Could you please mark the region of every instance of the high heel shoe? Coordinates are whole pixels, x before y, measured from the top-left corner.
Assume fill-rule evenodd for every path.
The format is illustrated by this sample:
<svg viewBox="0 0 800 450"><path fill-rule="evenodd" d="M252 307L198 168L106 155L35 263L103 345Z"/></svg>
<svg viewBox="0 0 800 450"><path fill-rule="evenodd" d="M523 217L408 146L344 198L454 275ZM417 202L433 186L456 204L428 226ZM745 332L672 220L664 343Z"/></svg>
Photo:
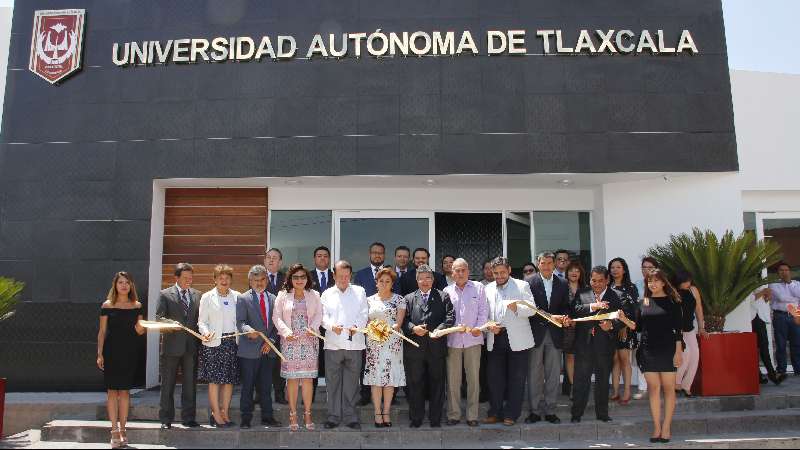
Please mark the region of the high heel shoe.
<svg viewBox="0 0 800 450"><path fill-rule="evenodd" d="M375 428L382 428L385 426L381 418L381 421L379 422L376 420L374 423ZM377 413L373 415L376 417L382 418L383 415L379 413Z"/></svg>
<svg viewBox="0 0 800 450"><path fill-rule="evenodd" d="M126 428L124 428L120 427L119 434L120 434L121 444L122 447L127 447L129 443L128 439L127 438L127 432Z"/></svg>
<svg viewBox="0 0 800 450"><path fill-rule="evenodd" d="M314 431L315 429L315 425L311 419L312 419L312 413L309 411L305 412L304 411L305 424L305 428L309 431Z"/></svg>
<svg viewBox="0 0 800 450"><path fill-rule="evenodd" d="M217 421L212 412L209 419L209 423L212 428L224 428L227 426L226 425L223 420L223 422L219 422Z"/></svg>
<svg viewBox="0 0 800 450"><path fill-rule="evenodd" d="M620 398L621 397L617 394L613 395L608 399L611 401L618 401Z"/></svg>
<svg viewBox="0 0 800 450"><path fill-rule="evenodd" d="M297 420L297 413L295 412L289 412L290 431L295 432L299 430L299 426Z"/></svg>
<svg viewBox="0 0 800 450"><path fill-rule="evenodd" d="M392 422L390 421L386 421L384 418L383 423L383 427L390 428L392 427ZM388 414L381 414L383 418L384 417L390 417L391 419L391 414L387 413Z"/></svg>
<svg viewBox="0 0 800 450"><path fill-rule="evenodd" d="M122 442L119 429L113 428L112 428L110 432L111 437L110 442L111 448L114 449L121 448L122 446ZM116 433L116 438L115 436Z"/></svg>

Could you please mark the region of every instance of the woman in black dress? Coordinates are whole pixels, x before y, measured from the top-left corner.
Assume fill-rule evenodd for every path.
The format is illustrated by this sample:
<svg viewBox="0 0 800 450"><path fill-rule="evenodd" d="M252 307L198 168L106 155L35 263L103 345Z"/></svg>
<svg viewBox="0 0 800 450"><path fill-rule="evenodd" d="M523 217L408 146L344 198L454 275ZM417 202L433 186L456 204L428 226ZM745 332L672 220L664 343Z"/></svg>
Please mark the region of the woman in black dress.
<svg viewBox="0 0 800 450"><path fill-rule="evenodd" d="M569 291L570 305L572 306L579 291L587 287L586 275L585 270L580 262L576 261L570 262L565 271L567 280L569 285ZM562 349L565 355L565 365L566 373L570 388L569 394L571 399L571 387L573 383L575 363L575 336L576 326L564 327L564 339Z"/></svg>
<svg viewBox="0 0 800 450"><path fill-rule="evenodd" d="M626 328L622 328L619 332L618 348L614 356L614 364L612 372L612 395L609 400L618 401L620 405L627 405L631 399L632 369L631 361L632 351L637 347L636 333ZM634 317L638 305L639 291L631 281L630 273L627 262L622 258L614 258L608 264L610 275L610 286L618 295L622 303L622 309L628 317ZM620 377L624 385L622 398L619 394Z"/></svg>
<svg viewBox="0 0 800 450"><path fill-rule="evenodd" d="M138 297L132 277L127 272L118 272L114 278L113 283L106 300L101 307L97 352L97 367L104 372L104 379L107 391L107 406L108 416L111 423L111 447L116 448L127 446L126 426L130 401L129 390L133 387L139 359L140 338L146 331L139 323L143 316L142 307Z"/></svg>
<svg viewBox="0 0 800 450"><path fill-rule="evenodd" d="M682 344L682 323L681 298L660 269L654 269L645 278L645 291L643 300L636 312L635 322L628 325L640 332L640 342L637 354L637 360L641 370L644 374L648 385L651 414L654 424L654 431L650 441L654 443L667 443L671 438L671 427L675 406L675 398L676 368L681 366L683 349ZM661 420L661 395L663 391L665 410L663 422Z"/></svg>

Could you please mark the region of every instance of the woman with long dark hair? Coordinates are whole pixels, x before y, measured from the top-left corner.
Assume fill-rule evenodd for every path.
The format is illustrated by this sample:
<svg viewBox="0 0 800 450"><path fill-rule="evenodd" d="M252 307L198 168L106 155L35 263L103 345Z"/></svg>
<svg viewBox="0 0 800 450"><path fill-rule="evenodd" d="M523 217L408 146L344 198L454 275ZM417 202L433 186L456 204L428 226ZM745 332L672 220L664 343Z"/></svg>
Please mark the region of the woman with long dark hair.
<svg viewBox="0 0 800 450"><path fill-rule="evenodd" d="M666 443L670 441L672 420L674 414L676 397L675 387L676 369L682 365L683 348L682 343L682 317L680 296L660 269L654 269L646 275L644 297L636 312L633 328L639 331L641 340L637 353L637 361L647 380L651 415L655 426L650 442L655 443ZM662 393L664 400L664 411L663 422L661 413Z"/></svg>
<svg viewBox="0 0 800 450"><path fill-rule="evenodd" d="M585 270L579 261L571 261L566 269L566 276L569 286L569 294L571 305L574 303L577 293L587 287L586 274ZM575 351L574 347L575 341L575 326L564 327L564 340L562 348L565 355L565 362L566 374L571 387L574 380L575 358Z"/></svg>
<svg viewBox="0 0 800 450"><path fill-rule="evenodd" d="M681 390L686 397L692 397L691 388L699 366L699 348L697 336L707 337L704 320L702 298L698 288L694 286L691 274L686 271L679 271L674 275L673 285L677 288L682 300L681 304L682 312L682 330L685 347L683 354L683 363L677 371L676 380L676 389ZM698 330L694 328L695 317L698 324Z"/></svg>
<svg viewBox="0 0 800 450"><path fill-rule="evenodd" d="M636 334L627 328L623 328L619 333L618 348L614 356L614 364L612 372L612 395L610 400L617 401L622 405L627 405L631 399L631 390L632 374L631 355L637 344ZM639 292L636 286L632 283L628 263L622 258L618 257L611 260L608 265L610 273L610 287L616 291L622 302L622 309L628 317L634 317L638 304ZM620 398L619 393L620 377L624 383L623 394Z"/></svg>
<svg viewBox="0 0 800 450"><path fill-rule="evenodd" d="M130 390L134 385L139 357L140 336L146 331L139 323L143 316L143 309L138 297L133 279L127 272L118 272L115 276L105 302L101 306L97 350L97 367L104 372L104 380L107 391L107 411L111 426L111 438L110 443L112 448L120 448L128 445L126 427L130 402Z"/></svg>

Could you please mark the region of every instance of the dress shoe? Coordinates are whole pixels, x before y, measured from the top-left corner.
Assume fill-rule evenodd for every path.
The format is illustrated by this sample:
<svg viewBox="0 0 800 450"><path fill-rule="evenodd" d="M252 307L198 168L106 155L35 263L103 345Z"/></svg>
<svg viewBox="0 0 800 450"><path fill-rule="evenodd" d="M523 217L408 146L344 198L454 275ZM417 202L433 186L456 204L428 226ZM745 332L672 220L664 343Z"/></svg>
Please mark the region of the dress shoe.
<svg viewBox="0 0 800 450"><path fill-rule="evenodd" d="M226 422L225 426L228 428L236 427L237 425L237 423L230 421L228 422Z"/></svg>
<svg viewBox="0 0 800 450"><path fill-rule="evenodd" d="M356 422L352 422L352 423L347 424L347 427L354 430L361 430L361 426L360 423Z"/></svg>
<svg viewBox="0 0 800 450"><path fill-rule="evenodd" d="M371 399L368 397L361 397L361 398L357 404L359 405L357 406L366 406L370 404L371 403Z"/></svg>
<svg viewBox="0 0 800 450"><path fill-rule="evenodd" d="M777 374L773 373L772 374L768 374L767 377L764 378L765 382L762 382L762 384L766 384L766 382L773 382L776 386L781 384L783 380L777 375Z"/></svg>
<svg viewBox="0 0 800 450"><path fill-rule="evenodd" d="M546 421L552 424L559 424L562 422L561 421L557 416L553 415L546 415L545 418Z"/></svg>
<svg viewBox="0 0 800 450"><path fill-rule="evenodd" d="M537 414L531 413L527 418L526 416L525 423L528 424L533 424L537 423L541 421L541 417Z"/></svg>
<svg viewBox="0 0 800 450"><path fill-rule="evenodd" d="M411 421L410 424L410 428L420 428L421 426L421 421Z"/></svg>
<svg viewBox="0 0 800 450"><path fill-rule="evenodd" d="M765 385L768 384L770 380L766 376L762 375L760 375L759 378L759 382L761 385Z"/></svg>
<svg viewBox="0 0 800 450"><path fill-rule="evenodd" d="M483 420L484 425L485 424L490 425L495 424L499 422L499 420L497 417L493 416L490 416Z"/></svg>
<svg viewBox="0 0 800 450"><path fill-rule="evenodd" d="M460 424L460 420L456 420L450 419L445 423L449 426L454 426Z"/></svg>
<svg viewBox="0 0 800 450"><path fill-rule="evenodd" d="M649 440L650 443L659 443L661 442L661 438L659 437L651 437Z"/></svg>
<svg viewBox="0 0 800 450"><path fill-rule="evenodd" d="M441 428L441 423L439 422L432 422L431 424L430 422L430 427L433 428Z"/></svg>
<svg viewBox="0 0 800 450"><path fill-rule="evenodd" d="M504 419L503 421L503 425L509 427L515 425L515 421L512 419Z"/></svg>
<svg viewBox="0 0 800 450"><path fill-rule="evenodd" d="M468 426L471 427L478 427L479 425L479 421L475 420L468 420L467 423Z"/></svg>
<svg viewBox="0 0 800 450"><path fill-rule="evenodd" d="M170 430L172 425L170 424L172 423L162 423L160 429L163 430Z"/></svg>
<svg viewBox="0 0 800 450"><path fill-rule="evenodd" d="M324 428L327 429L334 429L338 427L339 425L340 424L328 421L324 423Z"/></svg>
<svg viewBox="0 0 800 450"><path fill-rule="evenodd" d="M275 404L276 403L283 405L288 405L288 401L285 398L279 397L275 400Z"/></svg>
<svg viewBox="0 0 800 450"><path fill-rule="evenodd" d="M571 419L571 423L580 423L581 421L581 417L574 417L574 415Z"/></svg>
<svg viewBox="0 0 800 450"><path fill-rule="evenodd" d="M606 416L604 417L598 417L597 420L602 422L607 423L612 422L612 420L610 417Z"/></svg>
<svg viewBox="0 0 800 450"><path fill-rule="evenodd" d="M251 425L250 420L242 420L240 427L240 429L250 429L251 427Z"/></svg>
<svg viewBox="0 0 800 450"><path fill-rule="evenodd" d="M262 418L261 423L263 426L267 426L280 427L282 424L278 421L271 417L269 418Z"/></svg>
<svg viewBox="0 0 800 450"><path fill-rule="evenodd" d="M670 442L670 439L664 438L659 438L659 443L663 443L665 444Z"/></svg>
<svg viewBox="0 0 800 450"><path fill-rule="evenodd" d="M197 421L191 420L193 421L188 421L182 422L182 425L188 428L195 428L200 427L200 425Z"/></svg>

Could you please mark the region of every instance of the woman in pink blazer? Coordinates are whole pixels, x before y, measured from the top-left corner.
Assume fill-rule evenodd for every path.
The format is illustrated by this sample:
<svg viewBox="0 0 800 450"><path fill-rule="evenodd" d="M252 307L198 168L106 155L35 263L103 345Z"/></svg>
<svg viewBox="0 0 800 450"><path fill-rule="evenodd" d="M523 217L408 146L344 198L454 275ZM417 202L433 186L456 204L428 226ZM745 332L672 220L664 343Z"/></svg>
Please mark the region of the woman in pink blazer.
<svg viewBox="0 0 800 450"><path fill-rule="evenodd" d="M295 264L288 271L283 289L279 293L276 300L273 321L281 338L281 350L286 359L281 365L281 376L287 380L287 394L290 411L289 419L291 431L299 430L297 416L298 384L302 384L302 394L304 406L304 424L309 431L314 429L311 413L313 394L313 381L318 375L319 339L309 330L319 330L323 313L319 294L311 289L312 281L309 272L300 264Z"/></svg>

